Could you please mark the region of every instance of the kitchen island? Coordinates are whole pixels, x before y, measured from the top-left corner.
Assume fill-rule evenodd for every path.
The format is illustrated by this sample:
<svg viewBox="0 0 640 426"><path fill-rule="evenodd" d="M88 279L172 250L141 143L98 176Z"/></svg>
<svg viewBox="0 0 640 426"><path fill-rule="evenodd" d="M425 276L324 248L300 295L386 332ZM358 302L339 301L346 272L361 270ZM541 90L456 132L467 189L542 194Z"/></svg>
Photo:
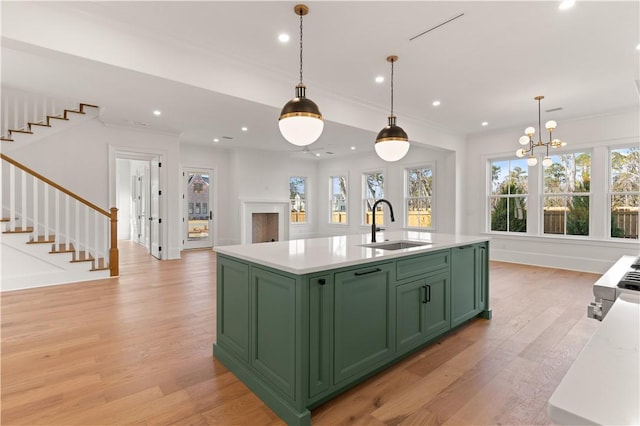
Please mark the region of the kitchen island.
<svg viewBox="0 0 640 426"><path fill-rule="evenodd" d="M354 235L217 247L217 340L213 347L214 356L235 374L288 424L310 424L310 410L431 342L473 317L490 318L488 269L489 243L486 237L403 231L377 233L378 243L371 243L371 235Z"/></svg>

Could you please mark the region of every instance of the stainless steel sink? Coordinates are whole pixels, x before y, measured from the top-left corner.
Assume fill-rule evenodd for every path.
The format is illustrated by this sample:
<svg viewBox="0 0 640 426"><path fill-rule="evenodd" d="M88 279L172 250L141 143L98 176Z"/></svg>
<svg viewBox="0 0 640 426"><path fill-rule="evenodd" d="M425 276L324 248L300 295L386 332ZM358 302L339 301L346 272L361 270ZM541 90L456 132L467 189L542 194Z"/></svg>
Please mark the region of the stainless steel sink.
<svg viewBox="0 0 640 426"><path fill-rule="evenodd" d="M404 240L400 240L398 241L388 241L377 243L363 244L362 247L386 250L397 250L410 248L423 246L432 244L429 242L412 241Z"/></svg>

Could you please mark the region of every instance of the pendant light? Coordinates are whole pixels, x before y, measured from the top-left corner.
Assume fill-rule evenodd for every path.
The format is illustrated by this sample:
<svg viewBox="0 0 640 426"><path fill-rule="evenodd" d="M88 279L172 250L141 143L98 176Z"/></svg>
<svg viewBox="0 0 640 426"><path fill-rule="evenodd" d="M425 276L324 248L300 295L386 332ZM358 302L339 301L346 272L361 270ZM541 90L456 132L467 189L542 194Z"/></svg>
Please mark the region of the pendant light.
<svg viewBox="0 0 640 426"><path fill-rule="evenodd" d="M388 118L388 125L381 130L378 134L375 143L375 149L378 156L385 161L391 162L399 160L405 156L409 149L409 143L407 134L402 128L396 125L396 117L393 113L393 92L394 70L394 64L398 59L397 55L387 57L387 61L391 63L391 112Z"/></svg>
<svg viewBox="0 0 640 426"><path fill-rule="evenodd" d="M320 136L323 130L324 124L322 116L316 104L305 96L306 87L303 83L303 16L309 13L309 8L303 4L299 4L294 7L295 14L300 16L300 81L295 89L295 97L291 100L283 107L279 120L279 128L284 138L289 142L298 146L306 146L316 141Z"/></svg>

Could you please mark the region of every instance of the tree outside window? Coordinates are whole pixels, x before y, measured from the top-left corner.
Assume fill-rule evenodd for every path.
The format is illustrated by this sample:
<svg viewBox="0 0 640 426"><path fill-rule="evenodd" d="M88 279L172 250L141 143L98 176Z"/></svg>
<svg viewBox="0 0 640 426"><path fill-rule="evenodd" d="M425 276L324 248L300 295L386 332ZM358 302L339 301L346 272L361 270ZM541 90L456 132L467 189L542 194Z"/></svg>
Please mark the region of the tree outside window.
<svg viewBox="0 0 640 426"><path fill-rule="evenodd" d="M330 177L330 213L329 224L347 224L347 180L346 176L342 175L340 176L334 176Z"/></svg>
<svg viewBox="0 0 640 426"><path fill-rule="evenodd" d="M639 147L635 146L626 148L616 149L610 151L610 195L609 193L611 222L610 236L613 238L619 238L638 239L638 218L640 187Z"/></svg>
<svg viewBox="0 0 640 426"><path fill-rule="evenodd" d="M382 172L363 173L363 198L364 224L372 224L373 213L372 210L375 201L384 197L383 185L384 183L384 176ZM384 221L384 203L380 203L376 209L376 225L382 225Z"/></svg>
<svg viewBox="0 0 640 426"><path fill-rule="evenodd" d="M306 177L289 177L290 199L290 219L291 223L307 223L306 194Z"/></svg>
<svg viewBox="0 0 640 426"><path fill-rule="evenodd" d="M432 228L432 206L433 178L432 169L427 167L413 168L405 170L407 182L405 203L406 207L406 226L420 228Z"/></svg>
<svg viewBox="0 0 640 426"><path fill-rule="evenodd" d="M543 209L544 217L544 234L578 235L589 236L590 183L591 163L591 154L587 152L575 153L551 156L552 164L544 169Z"/></svg>
<svg viewBox="0 0 640 426"><path fill-rule="evenodd" d="M491 214L491 231L518 232L527 232L527 219L528 171L526 159L494 161L490 162L491 170L491 193L489 202Z"/></svg>

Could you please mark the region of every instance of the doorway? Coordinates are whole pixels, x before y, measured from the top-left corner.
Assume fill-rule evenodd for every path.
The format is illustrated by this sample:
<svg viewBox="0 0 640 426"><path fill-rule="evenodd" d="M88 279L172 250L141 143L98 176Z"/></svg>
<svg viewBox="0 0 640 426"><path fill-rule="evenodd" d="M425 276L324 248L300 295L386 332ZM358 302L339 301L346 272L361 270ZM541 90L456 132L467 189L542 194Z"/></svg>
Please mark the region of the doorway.
<svg viewBox="0 0 640 426"><path fill-rule="evenodd" d="M214 244L214 193L213 170L205 169L185 168L183 171L183 192L184 204L183 221L184 223L183 232L184 249L211 248Z"/></svg>
<svg viewBox="0 0 640 426"><path fill-rule="evenodd" d="M116 151L114 156L115 162L115 204L118 209L118 239L133 241L145 247L150 254L158 259L162 259L162 248L161 192L161 156L148 153L137 153Z"/></svg>

